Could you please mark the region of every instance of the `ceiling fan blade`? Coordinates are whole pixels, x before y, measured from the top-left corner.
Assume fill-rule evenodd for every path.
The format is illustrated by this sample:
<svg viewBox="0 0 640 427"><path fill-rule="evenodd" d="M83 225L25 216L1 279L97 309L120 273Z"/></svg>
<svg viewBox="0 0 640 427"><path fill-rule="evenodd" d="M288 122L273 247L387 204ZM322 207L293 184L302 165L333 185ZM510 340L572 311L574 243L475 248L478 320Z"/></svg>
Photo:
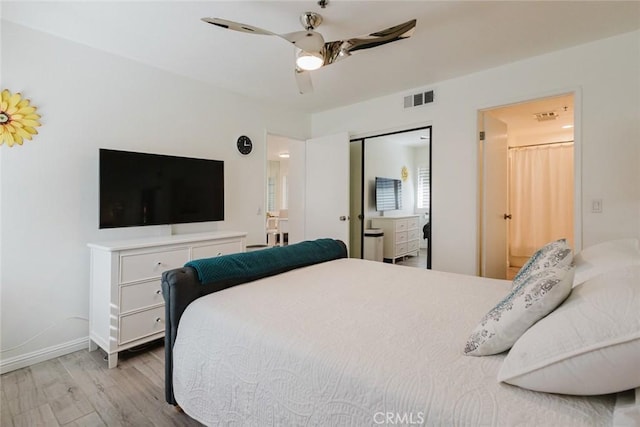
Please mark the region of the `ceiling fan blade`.
<svg viewBox="0 0 640 427"><path fill-rule="evenodd" d="M319 33L310 29L309 31L300 31L284 34L279 36L294 44L298 48L306 52L320 52L322 49L325 43L323 36Z"/></svg>
<svg viewBox="0 0 640 427"><path fill-rule="evenodd" d="M279 34L246 24L236 22L217 18L201 18L202 21L219 27L236 31L253 34L277 36L285 40L290 42L300 49L309 52L320 52L325 42L321 34L312 30L304 31L300 31L284 34Z"/></svg>
<svg viewBox="0 0 640 427"><path fill-rule="evenodd" d="M385 44L410 37L414 32L417 21L414 19L401 24L378 32L372 33L367 36L358 37L347 40L346 42L350 43L349 52L366 49L379 46Z"/></svg>
<svg viewBox="0 0 640 427"><path fill-rule="evenodd" d="M386 37L391 36L399 38L407 38L412 35L416 25L417 21L416 19L413 19L398 25L370 34L370 36L381 37Z"/></svg>
<svg viewBox="0 0 640 427"><path fill-rule="evenodd" d="M321 53L325 60L325 65L331 64L346 57L350 56L352 52L371 48L407 38L413 34L417 21L414 19L404 23L364 36L357 37L341 41L326 42Z"/></svg>
<svg viewBox="0 0 640 427"><path fill-rule="evenodd" d="M295 73L296 81L298 88L300 94L307 94L313 92L313 87L311 79L310 72L301 69L296 66L294 73Z"/></svg>
<svg viewBox="0 0 640 427"><path fill-rule="evenodd" d="M222 19L218 18L201 18L202 21L222 28L248 33L254 34L269 35L278 35L278 34L256 27L249 25L227 20Z"/></svg>

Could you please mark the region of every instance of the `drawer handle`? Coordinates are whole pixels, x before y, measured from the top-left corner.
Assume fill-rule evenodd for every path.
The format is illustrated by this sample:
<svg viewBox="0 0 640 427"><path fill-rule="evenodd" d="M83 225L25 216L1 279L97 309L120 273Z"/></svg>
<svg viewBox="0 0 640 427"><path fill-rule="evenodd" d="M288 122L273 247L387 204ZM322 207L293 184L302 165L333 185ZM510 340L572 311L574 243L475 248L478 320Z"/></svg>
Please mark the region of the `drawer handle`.
<svg viewBox="0 0 640 427"><path fill-rule="evenodd" d="M156 323L160 323L162 319L159 317L158 316L155 320Z"/></svg>
<svg viewBox="0 0 640 427"><path fill-rule="evenodd" d="M159 295L163 292L159 289L155 291L156 296L157 295Z"/></svg>
<svg viewBox="0 0 640 427"><path fill-rule="evenodd" d="M218 257L224 255L220 252L218 252L216 256Z"/></svg>
<svg viewBox="0 0 640 427"><path fill-rule="evenodd" d="M160 262L159 260L156 264L157 266L161 266L162 264L161 260Z"/></svg>

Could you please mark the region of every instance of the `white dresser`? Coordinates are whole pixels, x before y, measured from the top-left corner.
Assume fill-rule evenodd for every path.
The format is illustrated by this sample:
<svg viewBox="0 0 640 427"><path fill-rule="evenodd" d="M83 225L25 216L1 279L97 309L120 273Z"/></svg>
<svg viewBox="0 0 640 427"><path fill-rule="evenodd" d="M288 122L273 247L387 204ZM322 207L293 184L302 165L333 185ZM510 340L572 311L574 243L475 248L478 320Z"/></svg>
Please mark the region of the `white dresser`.
<svg viewBox="0 0 640 427"><path fill-rule="evenodd" d="M420 220L420 215L405 215L407 216L377 217L371 219L371 227L382 229L384 233L383 255L385 259L390 259L394 264L396 259L408 255L413 255L418 256L419 252L421 232L419 228Z"/></svg>
<svg viewBox="0 0 640 427"><path fill-rule="evenodd" d="M107 351L109 368L116 367L118 359L118 352L163 337L165 328L165 313L164 302L161 290L161 276L164 271L181 267L190 260L217 256L246 251L246 232L217 232L215 233L189 234L157 237L120 241L87 244L91 251L90 286L90 351L96 350L98 346Z"/></svg>

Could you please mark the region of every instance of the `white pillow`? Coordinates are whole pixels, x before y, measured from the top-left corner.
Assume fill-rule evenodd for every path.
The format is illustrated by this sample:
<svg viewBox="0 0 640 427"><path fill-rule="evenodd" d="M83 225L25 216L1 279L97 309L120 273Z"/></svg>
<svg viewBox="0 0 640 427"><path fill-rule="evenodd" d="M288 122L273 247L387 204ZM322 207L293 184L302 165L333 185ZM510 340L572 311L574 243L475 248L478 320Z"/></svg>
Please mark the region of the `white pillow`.
<svg viewBox="0 0 640 427"><path fill-rule="evenodd" d="M574 281L574 286L578 285L602 273L613 270L619 267L630 265L640 265L640 243L638 239L628 238L603 242L583 249L574 259L576 270Z"/></svg>
<svg viewBox="0 0 640 427"><path fill-rule="evenodd" d="M567 298L572 288L574 268L570 265L554 268L547 268L531 275L519 285L513 288L509 294L484 316L467 341L464 351L465 355L480 356L495 354L508 350L529 327L552 311Z"/></svg>
<svg viewBox="0 0 640 427"><path fill-rule="evenodd" d="M574 288L568 299L553 312L530 328L515 344L505 359L498 375L498 380L532 390L564 394L587 395L605 394L622 391L640 386L640 266L628 266L598 276Z"/></svg>
<svg viewBox="0 0 640 427"><path fill-rule="evenodd" d="M529 277L537 272L550 267L561 266L568 266L573 262L572 251L565 238L548 243L534 253L518 272L513 280L513 288L517 287Z"/></svg>

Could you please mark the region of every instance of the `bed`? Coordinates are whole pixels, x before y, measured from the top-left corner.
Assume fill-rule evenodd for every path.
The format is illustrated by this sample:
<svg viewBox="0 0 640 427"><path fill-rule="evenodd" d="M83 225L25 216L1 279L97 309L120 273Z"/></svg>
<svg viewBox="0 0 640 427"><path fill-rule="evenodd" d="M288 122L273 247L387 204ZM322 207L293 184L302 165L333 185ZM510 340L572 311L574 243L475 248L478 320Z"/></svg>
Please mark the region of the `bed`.
<svg viewBox="0 0 640 427"><path fill-rule="evenodd" d="M166 368L166 401L182 408L191 417L207 425L438 425L500 426L505 425L601 426L613 424L616 395L572 396L536 392L496 381L505 354L473 358L463 354L464 343L479 319L509 291L511 282L346 258L346 249L342 249L321 261L251 272L245 279L229 276L203 286L198 279L200 272L191 267L166 272L163 277L163 292L167 301ZM247 255L251 261L260 257L260 251Z"/></svg>

